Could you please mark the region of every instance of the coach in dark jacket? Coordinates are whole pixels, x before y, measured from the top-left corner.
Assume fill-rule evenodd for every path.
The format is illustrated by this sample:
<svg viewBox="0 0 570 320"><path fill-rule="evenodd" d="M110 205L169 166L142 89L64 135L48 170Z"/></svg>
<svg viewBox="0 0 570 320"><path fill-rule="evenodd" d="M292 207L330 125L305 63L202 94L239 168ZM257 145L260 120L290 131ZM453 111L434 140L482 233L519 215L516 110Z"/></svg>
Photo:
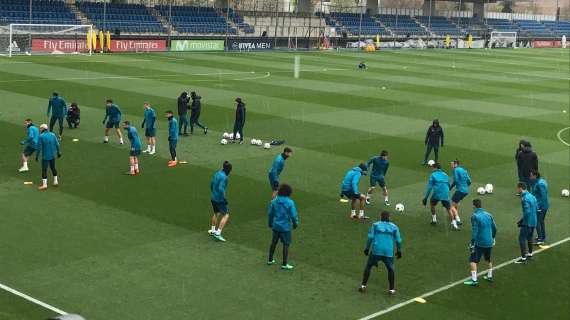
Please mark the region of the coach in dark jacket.
<svg viewBox="0 0 570 320"><path fill-rule="evenodd" d="M524 140L519 141L519 146L516 151L515 158L517 164L518 176L519 182L523 182L530 186L530 171L538 171L538 158L536 154L532 149L531 142Z"/></svg>
<svg viewBox="0 0 570 320"><path fill-rule="evenodd" d="M182 127L184 130L183 135L188 135L187 131L189 123L187 114L188 112L188 104L190 100L190 99L187 92L182 92L178 99L177 104L178 102L179 130L179 135L182 134Z"/></svg>
<svg viewBox="0 0 570 320"><path fill-rule="evenodd" d="M424 158L423 165L427 164L428 159L433 149L435 156L435 161L438 162L439 146L444 147L444 134L443 129L440 125L438 119L434 119L431 126L428 128L425 139L426 151Z"/></svg>
<svg viewBox="0 0 570 320"><path fill-rule="evenodd" d="M246 112L245 103L243 103L242 99L238 97L238 98L235 99L236 105L236 113L233 131L234 139L234 141L238 139L237 135L239 132L240 138L239 136L240 144L242 144L244 139L243 129L245 125L246 117Z"/></svg>

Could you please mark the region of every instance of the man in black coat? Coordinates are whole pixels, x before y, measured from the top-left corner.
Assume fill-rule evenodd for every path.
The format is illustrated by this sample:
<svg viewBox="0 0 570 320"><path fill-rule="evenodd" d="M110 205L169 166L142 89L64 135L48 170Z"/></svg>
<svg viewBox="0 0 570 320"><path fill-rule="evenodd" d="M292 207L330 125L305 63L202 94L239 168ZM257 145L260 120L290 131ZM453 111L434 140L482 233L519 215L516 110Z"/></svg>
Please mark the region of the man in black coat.
<svg viewBox="0 0 570 320"><path fill-rule="evenodd" d="M426 151L424 158L423 165L427 165L428 158L433 150L435 155L435 162L438 162L439 148L444 146L444 133L442 128L439 123L439 119L434 119L431 126L428 128L425 139Z"/></svg>
<svg viewBox="0 0 570 320"><path fill-rule="evenodd" d="M515 158L517 164L518 178L519 182L522 182L526 184L528 189L530 186L530 171L538 171L538 158L536 154L532 149L531 142L524 140L519 140L519 146L516 151Z"/></svg>
<svg viewBox="0 0 570 320"><path fill-rule="evenodd" d="M239 136L240 144L242 144L244 139L243 129L245 124L246 118L246 112L245 103L243 103L242 99L238 97L238 98L235 99L236 105L236 114L233 131L233 137L234 141L238 139L238 134L239 132Z"/></svg>
<svg viewBox="0 0 570 320"><path fill-rule="evenodd" d="M188 125L189 123L187 114L188 112L188 104L190 100L190 99L187 92L182 92L178 99L177 103L178 103L179 126L179 134L188 135L187 131ZM182 127L184 130L183 134L182 132Z"/></svg>
<svg viewBox="0 0 570 320"><path fill-rule="evenodd" d="M207 135L208 130L207 126L203 125L199 120L201 112L201 96L197 96L196 92L191 92L192 103L191 106L190 127L190 133L193 134L195 125L203 129L205 135L206 133Z"/></svg>

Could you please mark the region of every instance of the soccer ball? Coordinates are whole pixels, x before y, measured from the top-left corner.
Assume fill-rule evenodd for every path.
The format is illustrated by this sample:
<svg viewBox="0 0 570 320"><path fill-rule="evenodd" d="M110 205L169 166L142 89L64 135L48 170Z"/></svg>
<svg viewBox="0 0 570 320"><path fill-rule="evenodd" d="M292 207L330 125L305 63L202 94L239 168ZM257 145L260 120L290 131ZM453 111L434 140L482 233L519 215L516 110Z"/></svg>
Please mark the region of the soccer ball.
<svg viewBox="0 0 570 320"><path fill-rule="evenodd" d="M259 138L256 142L256 143L258 146L262 146L263 144L262 140L259 140Z"/></svg>
<svg viewBox="0 0 570 320"><path fill-rule="evenodd" d="M272 146L268 143L266 143L263 145L264 149L270 149L271 147Z"/></svg>
<svg viewBox="0 0 570 320"><path fill-rule="evenodd" d="M227 145L228 141L225 139L223 139L219 142L223 145Z"/></svg>
<svg viewBox="0 0 570 320"><path fill-rule="evenodd" d="M396 203L395 210L398 212L404 212L405 208L403 204L399 203L397 205Z"/></svg>
<svg viewBox="0 0 570 320"><path fill-rule="evenodd" d="M435 163L435 161L433 160L429 160L428 163L429 166L433 166Z"/></svg>
<svg viewBox="0 0 570 320"><path fill-rule="evenodd" d="M477 189L477 193L480 195L484 195L486 193L486 189L484 187L480 187Z"/></svg>
<svg viewBox="0 0 570 320"><path fill-rule="evenodd" d="M257 144L257 140L255 139L251 139L250 143L252 144L250 145L256 145Z"/></svg>
<svg viewBox="0 0 570 320"><path fill-rule="evenodd" d="M235 139L240 139L241 137L239 133L236 133ZM233 134L232 135L233 137Z"/></svg>
<svg viewBox="0 0 570 320"><path fill-rule="evenodd" d="M234 138L234 134L233 133L229 133L228 135L228 139L233 140Z"/></svg>
<svg viewBox="0 0 570 320"><path fill-rule="evenodd" d="M570 191L567 189L563 189L561 192L562 197L569 197L570 195Z"/></svg>
<svg viewBox="0 0 570 320"><path fill-rule="evenodd" d="M223 133L223 138L228 139L230 136L230 134L226 132Z"/></svg>
<svg viewBox="0 0 570 320"><path fill-rule="evenodd" d="M485 192L489 194L492 194L494 189L493 185L491 184L486 184L485 187Z"/></svg>

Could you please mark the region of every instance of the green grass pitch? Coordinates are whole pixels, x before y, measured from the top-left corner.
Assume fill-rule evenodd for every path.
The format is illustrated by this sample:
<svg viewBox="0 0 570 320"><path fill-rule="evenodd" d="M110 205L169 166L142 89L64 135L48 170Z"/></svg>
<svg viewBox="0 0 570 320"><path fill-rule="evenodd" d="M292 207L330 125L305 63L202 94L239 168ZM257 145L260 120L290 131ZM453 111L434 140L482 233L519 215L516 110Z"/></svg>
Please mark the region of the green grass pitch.
<svg viewBox="0 0 570 320"><path fill-rule="evenodd" d="M94 319L359 319L468 276L467 246L470 236L470 201L475 197L473 187L460 212L466 224L461 232L450 232L443 210L439 211L440 225L431 228L429 213L420 203L429 169L421 166L425 131L433 118L440 118L447 140L440 157L447 172L450 159L461 158L477 186L493 182L496 192L482 197L484 207L494 215L499 229L493 258L497 264L518 256L516 220L520 217L520 201L515 195L516 170L513 155L520 138L529 138L539 156L541 172L550 184L551 208L547 217L549 243L569 237L569 200L560 196L560 190L569 187L569 148L561 140L570 142L568 126L569 78L569 50L445 50L327 53L301 53L301 79L293 79L293 53L282 52L235 54L157 54L0 58L0 282L63 310ZM457 286L428 298L426 304L410 304L385 315L379 319L543 319L565 319L569 313L569 242L542 252L527 266L510 265L496 271L494 284L483 283L477 288ZM388 296L385 270L374 269L366 296L357 292L366 259L362 253L369 224L348 220L348 206L338 202L338 186L345 171L383 149L390 151L391 168L387 178L392 204L405 203L406 212L392 215L403 235L403 258L396 263L397 296ZM271 194L266 173L279 148L265 149L248 145L219 145L222 132L231 130L234 114L234 99L240 95L247 105L246 139L283 139L294 149L281 178L292 185L302 224L293 234L290 260L297 268L290 273L265 265L270 238L265 212ZM29 173L18 174L24 118L31 117L37 125L45 121L47 100L53 90L82 107L81 129L64 131L62 157L58 162L61 187L39 193L40 167L32 160ZM104 100L111 97L123 110L124 118L141 125L144 101L151 102L159 114L157 156L141 156L141 176L124 176L128 168L128 146L120 146L113 135L109 145L102 144ZM169 169L164 110L176 109L175 100L182 90L196 90L203 98L202 119L211 129L209 134L180 139L179 158L190 163ZM228 243L214 242L207 234L210 216L209 179L225 159L234 163L229 186L230 219L224 233ZM0 290L0 319L45 319L54 313ZM383 206L379 192L366 213L376 219ZM370 69L358 72L356 64L364 59Z"/></svg>

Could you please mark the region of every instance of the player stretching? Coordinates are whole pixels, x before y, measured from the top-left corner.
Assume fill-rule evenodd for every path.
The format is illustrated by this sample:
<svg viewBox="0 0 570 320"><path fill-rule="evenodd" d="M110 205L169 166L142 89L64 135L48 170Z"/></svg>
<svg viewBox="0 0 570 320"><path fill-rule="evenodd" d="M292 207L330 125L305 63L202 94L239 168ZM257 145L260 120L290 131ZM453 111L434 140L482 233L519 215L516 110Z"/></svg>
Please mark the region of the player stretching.
<svg viewBox="0 0 570 320"><path fill-rule="evenodd" d="M519 182L517 186L517 190L521 197L522 213L522 218L516 223L519 228L519 242L521 257L514 262L517 264L522 264L526 263L528 259L532 258L533 246L532 235L533 237L534 229L537 224L537 214L538 206L536 197L527 191L527 186L525 182Z"/></svg>
<svg viewBox="0 0 570 320"><path fill-rule="evenodd" d="M190 127L190 133L193 134L194 130L194 125L195 125L203 129L205 135L208 131L208 128L202 124L199 120L201 112L201 96L197 96L195 92L191 92L192 103L191 106Z"/></svg>
<svg viewBox="0 0 570 320"><path fill-rule="evenodd" d="M366 175L367 168L366 164L362 163L360 165L349 170L345 175L343 181L341 185L341 197L347 197L351 202L351 210L350 219L368 219L368 217L364 215L364 208L365 204L366 196L359 192L359 186L360 178L364 175ZM357 201L360 201L359 206L359 210L358 217L356 213Z"/></svg>
<svg viewBox="0 0 570 320"><path fill-rule="evenodd" d="M142 144L140 138L136 129L134 126L131 126L129 121L125 121L123 124L123 128L127 131L127 135L131 145L129 161L130 159L130 170L127 174L131 175L131 176L135 175L139 173L139 166L138 157L141 153Z"/></svg>
<svg viewBox="0 0 570 320"><path fill-rule="evenodd" d="M42 185L37 189L41 191L47 190L47 171L49 165L53 176L53 186L57 187L59 183L58 180L58 175L55 164L56 158L60 158L61 156L58 139L53 133L48 130L48 127L46 124L40 125L40 133L38 145L38 150L36 154L36 161L38 161L41 152L42 158Z"/></svg>
<svg viewBox="0 0 570 320"><path fill-rule="evenodd" d="M228 203L226 197L226 191L228 183L228 177L232 169L232 165L228 161L224 161L222 170L217 171L213 176L210 184L211 194L211 202L214 214L211 219L211 229L207 232L217 240L223 242L227 241L222 235L222 231L229 218L229 214Z"/></svg>
<svg viewBox="0 0 570 320"><path fill-rule="evenodd" d="M50 110L51 112L51 117L49 123L49 129L52 133L56 122L58 123L59 127L59 138L60 140L63 133L63 124L64 118L67 114L67 108L65 100L61 97L59 95L57 92L53 92L52 97L49 99L47 113L47 117L50 117Z"/></svg>
<svg viewBox="0 0 570 320"><path fill-rule="evenodd" d="M388 294L395 294L394 252L394 243L397 249L396 254L397 259L402 258L401 247L401 238L399 228L393 223L389 221L389 212L383 211L381 214L381 221L375 223L369 228L367 241L364 254L369 257L364 273L362 283L359 289L360 293L365 293L372 266L378 266L378 262L383 262L388 272L389 288ZM372 254L369 253L372 246Z"/></svg>
<svg viewBox="0 0 570 320"><path fill-rule="evenodd" d="M277 155L274 160L268 174L269 182L273 192L272 195L273 200L276 196L279 188L279 177L285 165L285 161L292 155L292 149L286 147L281 154Z"/></svg>
<svg viewBox="0 0 570 320"><path fill-rule="evenodd" d="M425 206L431 193L430 206L432 217L431 225L435 225L437 223L436 208L437 203L441 201L442 206L447 210L451 225L453 230L459 230L458 226L452 211L449 199L449 193L450 189L449 178L447 174L441 170L441 166L439 163L435 163L432 167L433 171L428 180L428 182L422 203Z"/></svg>
<svg viewBox="0 0 570 320"><path fill-rule="evenodd" d="M382 188L384 197L384 202L386 206L390 206L388 195L388 190L386 186L385 180L385 176L388 170L389 164L388 157L388 153L386 150L382 150L379 156L375 156L370 159L367 163L368 167L372 166L372 171L370 175L370 186L367 192L366 199L366 204L370 204L371 194L374 190L377 184Z"/></svg>
<svg viewBox="0 0 570 320"><path fill-rule="evenodd" d="M176 151L177 143L179 137L178 135L179 129L177 120L173 117L173 112L169 110L166 114L168 121L168 131L169 135L168 136L169 148L171 159L168 163L168 167L174 167L178 164Z"/></svg>
<svg viewBox="0 0 570 320"><path fill-rule="evenodd" d="M495 238L497 230L493 216L481 208L481 199L473 199L473 205L475 210L471 218L472 232L472 237L469 245L470 253L470 261L471 279L464 282L465 285L474 286L478 285L477 274L477 267L482 255L488 263L488 272L484 279L491 282L493 278L492 271L493 265L491 259L491 255L492 249L495 243Z"/></svg>
<svg viewBox="0 0 570 320"><path fill-rule="evenodd" d="M27 129L27 137L25 140L21 141L21 145L26 145L21 157L22 161L22 167L17 171L22 172L29 172L28 164L28 160L31 155L38 150L39 146L39 129L33 124L31 119L25 119L24 123Z"/></svg>
<svg viewBox="0 0 570 320"><path fill-rule="evenodd" d="M461 225L461 221L458 212L459 205L462 200L468 195L469 191L469 187L471 184L471 179L466 169L460 166L458 158L451 163L451 165L453 172L453 182L450 187L450 191L456 186L456 190L452 197L452 205L451 209L456 221L458 225Z"/></svg>
<svg viewBox="0 0 570 320"><path fill-rule="evenodd" d="M239 140L240 140L240 144L244 144L243 143L244 138L243 129L245 125L246 117L246 112L245 103L243 103L241 97L240 99L239 97L235 99L236 105L236 112L234 125L233 132L233 138L232 142L234 142L238 139L237 136L239 132L240 137Z"/></svg>
<svg viewBox="0 0 570 320"><path fill-rule="evenodd" d="M292 270L295 266L288 264L288 250L291 243L291 228L296 229L299 224L299 220L295 204L293 200L290 197L292 193L292 188L286 184L282 184L279 188L277 197L271 201L268 211L268 226L272 229L273 233L272 239L269 251L269 255L267 264L272 265L276 263L273 257L278 242L281 241L283 245L283 259L281 269L286 270Z"/></svg>
<svg viewBox="0 0 570 320"><path fill-rule="evenodd" d="M106 111L105 116L103 120L103 124L105 124L105 134L103 143L109 143L109 129L114 128L119 138L119 143L123 145L123 138L121 130L120 131L121 112L120 108L115 104L114 105L113 100L109 99L106 102Z"/></svg>
<svg viewBox="0 0 570 320"><path fill-rule="evenodd" d="M156 113L154 109L150 105L147 101L144 104L144 119L141 127L145 129L145 135L147 142L147 149L142 152L144 153L148 153L153 156L156 152L156 129L155 125L156 121Z"/></svg>

